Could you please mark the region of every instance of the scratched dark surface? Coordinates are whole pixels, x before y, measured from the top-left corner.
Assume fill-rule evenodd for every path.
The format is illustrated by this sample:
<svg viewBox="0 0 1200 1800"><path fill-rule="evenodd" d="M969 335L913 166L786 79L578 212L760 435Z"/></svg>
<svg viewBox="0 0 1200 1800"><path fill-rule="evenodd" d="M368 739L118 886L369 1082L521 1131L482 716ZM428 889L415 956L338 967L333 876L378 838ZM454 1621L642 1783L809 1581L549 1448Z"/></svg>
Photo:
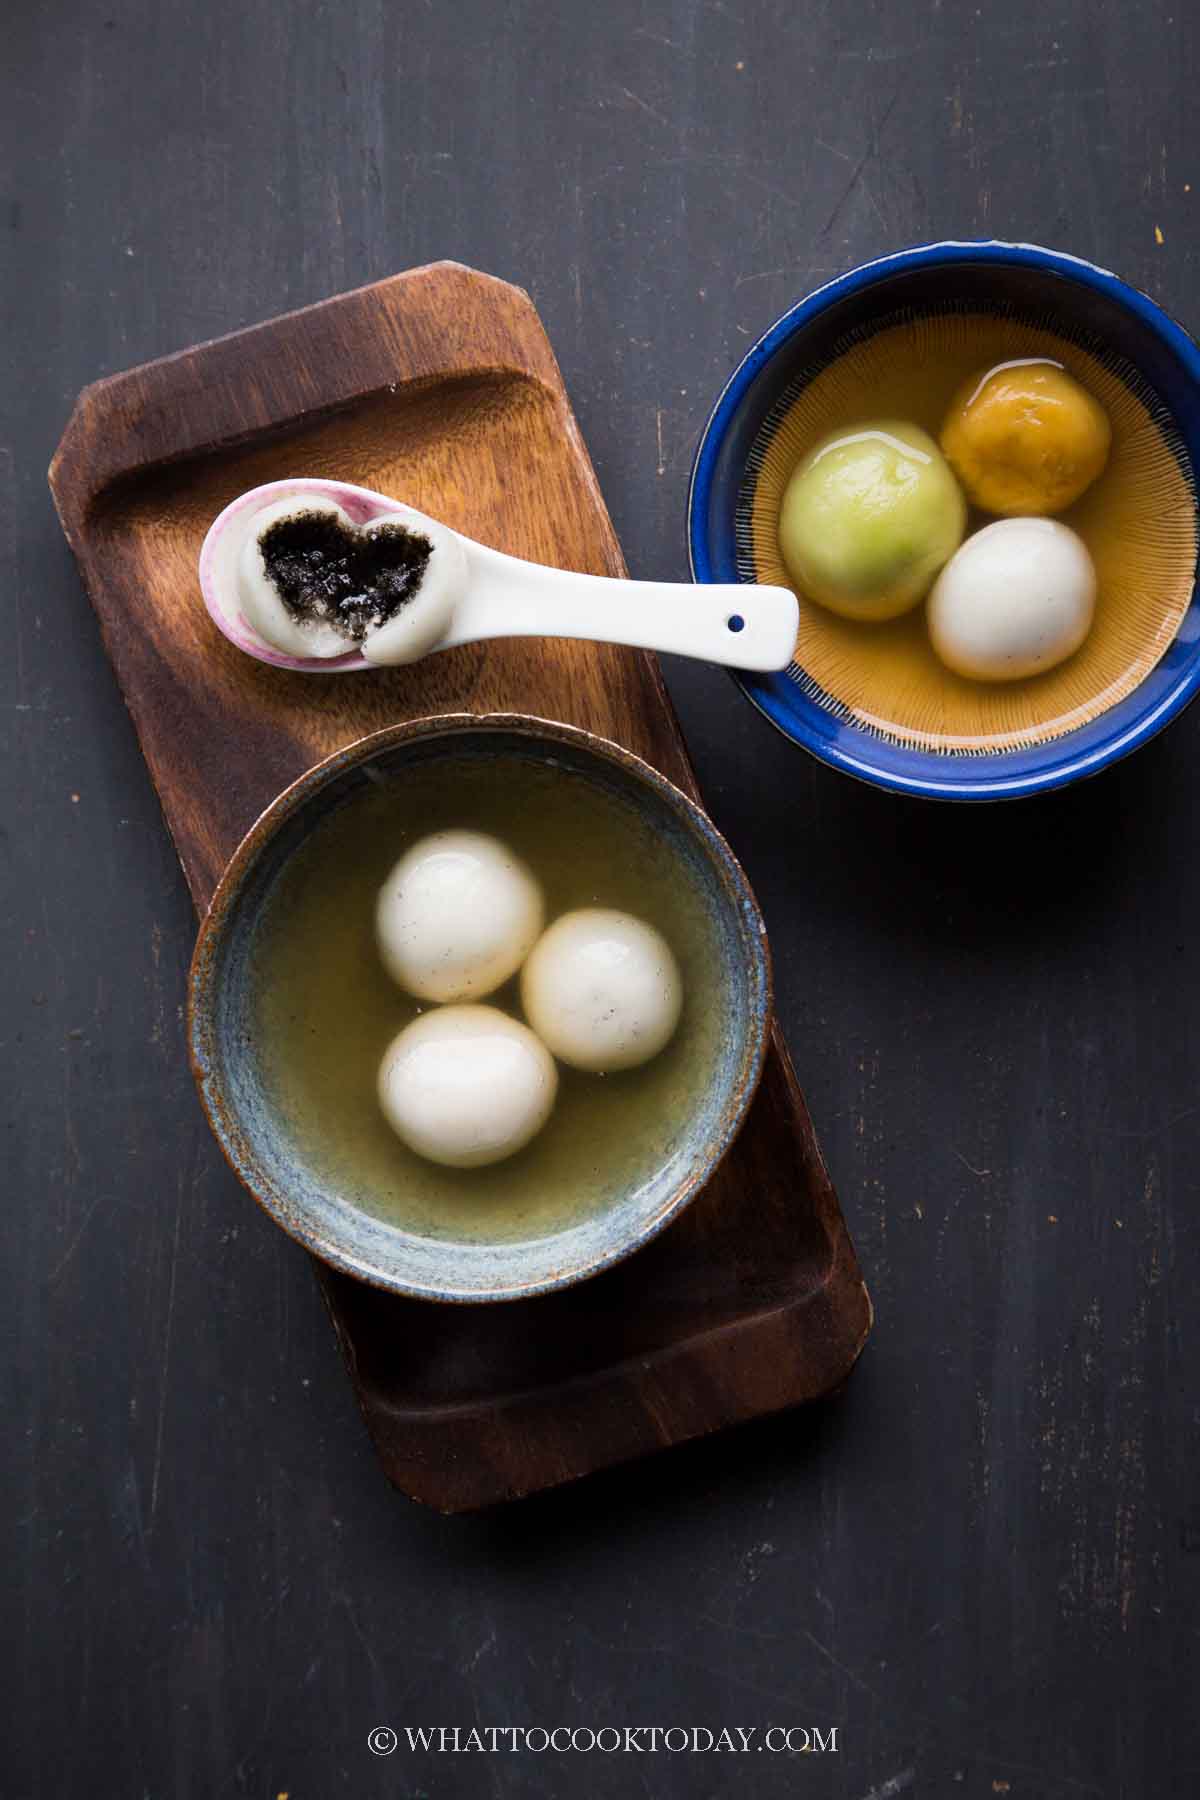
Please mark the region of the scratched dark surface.
<svg viewBox="0 0 1200 1800"><path fill-rule="evenodd" d="M43 473L77 389L97 376L426 259L455 256L528 286L550 331L634 574L682 577L685 476L709 402L751 337L815 282L872 254L931 236L992 233L1052 242L1119 269L1197 326L1197 14L1181 0L991 6L770 3L433 5L9 0L3 66L0 592L3 606L4 1247L7 1480L2 1793L20 1800L518 1796L992 1796L1185 1800L1200 1786L1200 1231L1196 1222L1200 711L1131 763L1072 794L997 812L923 808L853 786L776 740L721 674L676 664L668 674L711 807L750 869L772 929L786 1031L879 1309L875 1337L844 1399L480 1520L439 1520L389 1491L366 1440L306 1261L237 1190L201 1124L181 1048L180 1002L194 919L135 743L52 511ZM369 1754L371 1727L417 1725L838 1726L837 1755Z"/></svg>

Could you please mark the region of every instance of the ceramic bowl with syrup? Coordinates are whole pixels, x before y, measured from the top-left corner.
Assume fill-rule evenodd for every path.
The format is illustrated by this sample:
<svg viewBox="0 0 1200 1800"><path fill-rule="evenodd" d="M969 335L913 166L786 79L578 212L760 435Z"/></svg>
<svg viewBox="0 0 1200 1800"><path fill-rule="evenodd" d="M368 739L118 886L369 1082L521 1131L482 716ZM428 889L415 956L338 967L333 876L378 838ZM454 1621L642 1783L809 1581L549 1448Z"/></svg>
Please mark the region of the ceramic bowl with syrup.
<svg viewBox="0 0 1200 1800"><path fill-rule="evenodd" d="M788 478L811 445L865 417L910 419L935 435L953 394L972 371L1030 357L1057 361L1101 402L1112 424L1112 448L1104 474L1063 517L1085 542L1095 565L1098 593L1094 626L1081 648L1060 666L1019 683L968 681L938 661L919 613L878 626L846 621L801 596L796 658L782 674L735 677L748 697L786 736L835 768L895 791L938 799L989 800L1027 796L1095 773L1139 746L1177 715L1200 687L1200 603L1197 599L1196 467L1200 465L1200 350L1156 303L1110 273L1073 256L1024 244L946 242L910 249L863 266L815 291L771 327L731 376L705 428L692 473L688 525L692 570L698 581L787 581L778 541L779 509Z"/></svg>
<svg viewBox="0 0 1200 1800"><path fill-rule="evenodd" d="M311 770L277 799L242 841L216 891L197 943L189 984L190 1052L202 1102L222 1149L245 1186L282 1227L334 1267L398 1293L428 1300L512 1300L563 1287L620 1260L663 1229L702 1188L741 1128L761 1075L771 1024L771 969L762 918L741 867L704 812L662 775L625 749L574 727L520 715L456 715L399 724L353 744ZM430 832L454 828L494 833L539 877L549 919L589 905L622 909L653 925L670 944L682 978L683 1008L669 1043L643 1065L600 1075L562 1066L551 1119L521 1151L485 1167L445 1167L416 1154L386 1124L376 1093L376 1071L389 1042L423 1011L382 967L374 933L375 899L398 855ZM487 1000L519 1020L522 998L516 979Z"/></svg>

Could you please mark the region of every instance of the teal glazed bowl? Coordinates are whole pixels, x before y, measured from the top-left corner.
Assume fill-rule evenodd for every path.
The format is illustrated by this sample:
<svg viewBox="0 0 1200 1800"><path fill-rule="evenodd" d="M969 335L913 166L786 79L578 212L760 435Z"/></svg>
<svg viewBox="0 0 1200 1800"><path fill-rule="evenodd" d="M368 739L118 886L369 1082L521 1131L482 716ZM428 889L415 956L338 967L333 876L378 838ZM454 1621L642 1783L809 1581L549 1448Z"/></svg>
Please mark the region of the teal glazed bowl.
<svg viewBox="0 0 1200 1800"><path fill-rule="evenodd" d="M756 459L778 413L846 348L900 317L961 308L1041 321L1068 342L1118 359L1157 415L1193 498L1200 459L1200 350L1190 336L1151 299L1111 273L1077 257L1033 245L990 241L923 244L870 262L820 287L779 319L744 357L717 400L698 447L688 496L688 542L693 576L699 582L753 580L745 514ZM1132 690L1077 728L1029 745L994 750L926 748L881 734L818 686L796 662L779 675L734 675L747 697L784 735L832 767L886 789L939 800L981 801L1017 798L1060 787L1102 770L1154 736L1189 703L1200 687L1200 604L1194 584L1186 614L1167 650Z"/></svg>
<svg viewBox="0 0 1200 1800"><path fill-rule="evenodd" d="M189 1043L194 1074L207 1118L234 1172L277 1224L324 1261L352 1276L408 1297L478 1303L527 1297L571 1285L632 1253L676 1218L712 1175L745 1119L762 1072L771 1020L771 968L763 921L747 879L724 840L701 809L650 765L612 743L574 727L522 715L458 715L403 723L358 741L319 765L283 793L248 832L220 882L200 931L189 978ZM404 776L421 764L476 759L531 759L567 781L593 784L668 844L710 923L717 954L705 977L718 991L721 1029L697 1086L690 1116L665 1128L661 1161L603 1208L544 1235L494 1241L419 1234L348 1201L312 1169L273 1092L255 1036L254 981L256 933L284 867L315 826L367 784L395 783L402 808Z"/></svg>

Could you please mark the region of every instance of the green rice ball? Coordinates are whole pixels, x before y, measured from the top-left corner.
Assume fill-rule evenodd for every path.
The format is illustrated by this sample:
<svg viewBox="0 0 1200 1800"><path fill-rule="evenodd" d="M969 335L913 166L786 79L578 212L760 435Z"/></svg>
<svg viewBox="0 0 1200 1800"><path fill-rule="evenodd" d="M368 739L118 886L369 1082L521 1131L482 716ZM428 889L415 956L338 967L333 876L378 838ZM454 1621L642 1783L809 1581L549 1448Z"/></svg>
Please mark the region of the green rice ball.
<svg viewBox="0 0 1200 1800"><path fill-rule="evenodd" d="M780 552L797 588L805 596L847 618L876 622L896 617L917 606L964 537L967 506L957 480L933 438L912 424L884 420L829 434L800 462L785 490L779 522Z"/></svg>

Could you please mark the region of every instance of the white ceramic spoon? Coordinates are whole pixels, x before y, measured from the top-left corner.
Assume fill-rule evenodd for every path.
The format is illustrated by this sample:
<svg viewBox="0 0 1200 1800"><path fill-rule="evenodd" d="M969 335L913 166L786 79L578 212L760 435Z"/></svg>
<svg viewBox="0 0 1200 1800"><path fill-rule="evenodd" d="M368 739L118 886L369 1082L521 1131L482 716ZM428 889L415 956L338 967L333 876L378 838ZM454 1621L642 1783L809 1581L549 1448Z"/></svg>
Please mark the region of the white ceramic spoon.
<svg viewBox="0 0 1200 1800"><path fill-rule="evenodd" d="M331 479L302 478L266 483L239 496L216 518L204 541L198 566L205 605L221 631L244 652L274 665L324 674L409 662L461 644L498 637L539 636L595 640L684 655L744 669L765 671L785 668L794 654L798 620L797 600L789 589L746 584L696 585L630 581L562 571L514 558L479 544L381 494ZM339 514L346 525L363 531L390 521L424 537L433 548L417 590L388 622L369 633L361 649L333 625L302 625L288 613L266 571L258 540L274 520L313 510Z"/></svg>

